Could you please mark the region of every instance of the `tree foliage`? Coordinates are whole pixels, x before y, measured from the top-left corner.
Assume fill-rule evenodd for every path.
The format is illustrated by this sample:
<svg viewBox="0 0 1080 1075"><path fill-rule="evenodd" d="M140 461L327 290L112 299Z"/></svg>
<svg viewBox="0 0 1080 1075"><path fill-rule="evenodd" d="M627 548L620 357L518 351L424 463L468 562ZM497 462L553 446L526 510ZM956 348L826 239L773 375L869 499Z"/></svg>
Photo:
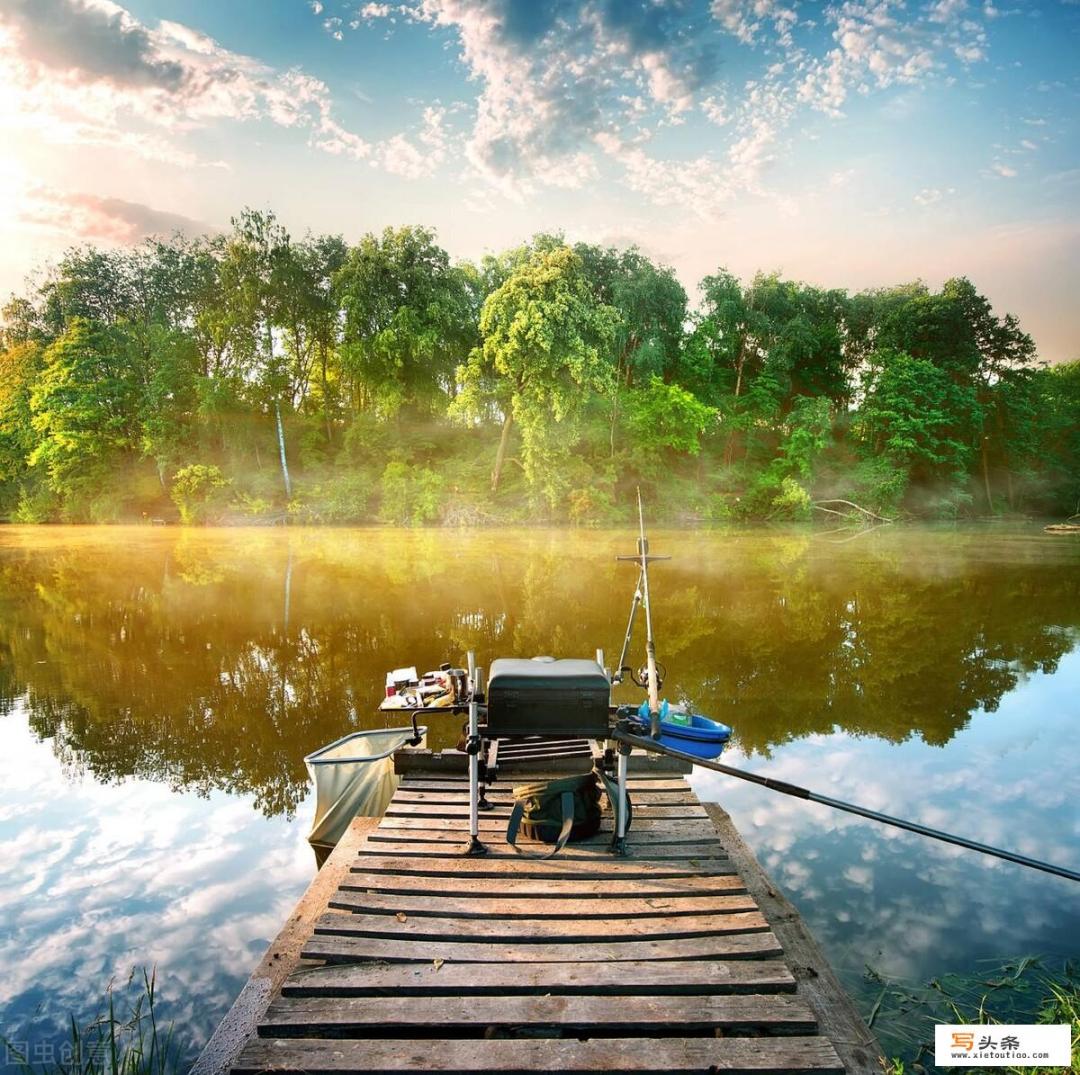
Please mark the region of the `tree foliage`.
<svg viewBox="0 0 1080 1075"><path fill-rule="evenodd" d="M474 264L453 261L429 229L407 225L349 242L334 234L293 237L272 213L243 210L223 236L151 241L131 250L72 249L0 313L0 516L28 521L172 517L392 523L569 521L588 526L626 519L638 483L676 521L807 516L816 498L843 496L879 510L945 515L1013 511L1071 514L1080 507L1080 365L1043 368L1032 341L1012 315L999 315L968 278L949 279L938 292L919 282L849 294L762 272L746 283L722 267L704 278L693 304L670 268L637 251L576 242L549 232Z"/></svg>

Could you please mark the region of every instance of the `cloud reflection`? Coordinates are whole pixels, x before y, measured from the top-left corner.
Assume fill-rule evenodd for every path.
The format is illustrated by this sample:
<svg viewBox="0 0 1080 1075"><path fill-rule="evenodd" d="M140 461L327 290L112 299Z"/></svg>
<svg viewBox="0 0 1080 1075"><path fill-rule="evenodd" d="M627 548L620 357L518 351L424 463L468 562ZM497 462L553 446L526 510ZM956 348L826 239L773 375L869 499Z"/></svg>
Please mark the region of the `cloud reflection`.
<svg viewBox="0 0 1080 1075"><path fill-rule="evenodd" d="M134 778L103 786L90 779L67 781L54 754L31 733L25 713L14 712L5 721L0 780L7 801L0 822L0 856L7 865L0 877L0 1030L12 1041L61 1041L69 1014L90 1020L110 979L123 986L134 966L157 966L163 1019L176 1021L178 1041L192 1053L203 1043L313 875L313 857L304 837L305 825L261 817L249 798L175 793L165 785Z"/></svg>
<svg viewBox="0 0 1080 1075"><path fill-rule="evenodd" d="M1080 910L1069 882L700 770L691 779L701 798L721 802L766 868L798 906L846 983L872 1003L862 972L868 964L889 976L918 979L975 969L979 960L1005 958L1029 953L1075 958L1080 952ZM1080 726L1080 651L1062 658L1056 674L1035 673L1002 700L995 714L980 713L942 749L912 739L895 745L873 738L853 739L841 733L812 736L777 748L770 759L748 757L736 750L725 754L725 761L842 799L1075 869L1080 863L1080 780L1071 746Z"/></svg>

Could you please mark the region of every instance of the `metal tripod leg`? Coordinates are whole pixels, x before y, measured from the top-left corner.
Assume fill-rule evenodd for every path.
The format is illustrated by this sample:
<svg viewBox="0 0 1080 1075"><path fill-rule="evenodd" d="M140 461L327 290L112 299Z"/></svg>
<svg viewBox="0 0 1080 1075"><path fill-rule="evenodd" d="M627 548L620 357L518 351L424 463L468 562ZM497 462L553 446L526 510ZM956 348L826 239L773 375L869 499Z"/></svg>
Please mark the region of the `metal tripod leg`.
<svg viewBox="0 0 1080 1075"><path fill-rule="evenodd" d="M628 851L626 844L626 836L628 805L627 783L628 769L628 763L630 751L620 744L617 762L617 789L616 832L611 845L613 853L620 855L626 855Z"/></svg>
<svg viewBox="0 0 1080 1075"><path fill-rule="evenodd" d="M470 855L485 854L488 849L479 839L479 755L481 747L478 723L478 704L476 700L477 688L477 672L474 661L474 656L470 651L468 658L470 680L472 692L469 704L468 733L466 747L468 755L469 777L469 813L470 835L465 854Z"/></svg>

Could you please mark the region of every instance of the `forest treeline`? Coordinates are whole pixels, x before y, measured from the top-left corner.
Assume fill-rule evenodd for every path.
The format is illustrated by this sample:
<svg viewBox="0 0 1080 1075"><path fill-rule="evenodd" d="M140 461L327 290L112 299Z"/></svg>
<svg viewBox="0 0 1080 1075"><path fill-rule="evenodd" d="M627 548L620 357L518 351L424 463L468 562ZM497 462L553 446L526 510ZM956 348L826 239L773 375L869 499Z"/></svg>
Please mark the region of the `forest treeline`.
<svg viewBox="0 0 1080 1075"><path fill-rule="evenodd" d="M453 262L428 228L391 228L350 245L337 235L291 237L270 213L244 210L227 234L190 240L177 237L123 250L74 248L4 307L0 352L0 518L26 522L177 518L184 522L616 523L629 517L636 485L670 524L811 517L816 500L842 497L881 514L951 517L1018 511L1069 515L1080 501L1080 361L1047 369L1014 316L999 317L967 278L951 279L936 293L920 282L850 294L760 273L746 286L723 268L703 280L692 303L672 271L633 248L619 250L545 235L479 263Z"/></svg>

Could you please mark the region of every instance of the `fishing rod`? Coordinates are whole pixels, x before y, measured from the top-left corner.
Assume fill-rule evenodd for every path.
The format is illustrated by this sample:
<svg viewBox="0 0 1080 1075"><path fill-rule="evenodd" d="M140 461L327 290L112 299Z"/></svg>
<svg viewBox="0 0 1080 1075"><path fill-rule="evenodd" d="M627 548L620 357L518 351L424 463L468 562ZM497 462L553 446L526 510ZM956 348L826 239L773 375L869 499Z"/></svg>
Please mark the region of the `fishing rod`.
<svg viewBox="0 0 1080 1075"><path fill-rule="evenodd" d="M663 754L794 797L810 801L983 854L995 857L1076 882L1080 882L1080 872L981 843L936 829L816 793L800 786L740 769L664 746L652 738L631 733L626 727L616 726L611 738L620 743Z"/></svg>
<svg viewBox="0 0 1080 1075"><path fill-rule="evenodd" d="M648 568L650 562L670 559L669 556L649 556L649 545L645 530L641 493L638 487L637 496L639 515L639 536L637 541L638 551L635 556L617 556L617 561L638 562L640 569L637 586L633 598L626 632L617 668L612 680L613 684L621 683L623 671L629 671L634 682L647 688L650 719L650 733L654 740L660 737L660 707L659 692L662 682L658 672L655 645L652 628ZM646 663L643 676L641 669L638 674L646 681L642 684L625 663L631 641L636 614L639 606L643 607L646 627Z"/></svg>

